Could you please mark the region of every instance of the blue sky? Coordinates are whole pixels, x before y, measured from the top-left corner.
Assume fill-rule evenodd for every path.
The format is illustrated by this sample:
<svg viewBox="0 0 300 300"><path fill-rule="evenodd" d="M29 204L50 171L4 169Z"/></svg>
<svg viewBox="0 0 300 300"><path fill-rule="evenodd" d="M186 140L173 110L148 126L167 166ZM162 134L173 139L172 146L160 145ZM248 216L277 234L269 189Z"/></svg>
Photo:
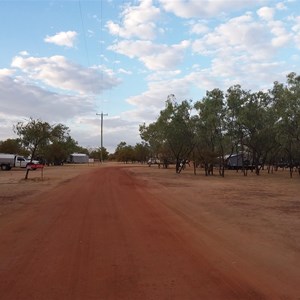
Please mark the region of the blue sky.
<svg viewBox="0 0 300 300"><path fill-rule="evenodd" d="M140 141L138 129L140 124L155 121L169 94L174 94L178 102L185 99L200 100L208 89L219 88L225 90L235 84L240 84L242 88L254 91L271 88L274 81L286 82L286 75L292 71L299 74L300 58L300 4L298 0L143 0L127 1L123 0L26 1L0 1L0 140L16 137L12 129L14 124L32 117L38 118L51 124L62 123L70 128L72 137L83 147L100 147L100 119L97 113L107 113L104 119L104 146L112 153L121 141L134 145Z"/></svg>

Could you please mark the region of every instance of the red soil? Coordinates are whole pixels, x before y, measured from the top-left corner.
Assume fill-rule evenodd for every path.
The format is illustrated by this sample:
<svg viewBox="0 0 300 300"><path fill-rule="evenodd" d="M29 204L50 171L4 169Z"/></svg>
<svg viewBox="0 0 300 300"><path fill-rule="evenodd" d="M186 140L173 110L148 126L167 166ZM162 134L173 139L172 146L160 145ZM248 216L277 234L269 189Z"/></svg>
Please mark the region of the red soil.
<svg viewBox="0 0 300 300"><path fill-rule="evenodd" d="M193 186L194 179L180 181L173 172L169 180L162 176L154 181L155 174L142 175L147 168L106 167L93 169L59 185L43 194L33 194L28 205L0 217L0 299L9 300L104 299L153 300L168 299L205 299L300 299L300 269L299 238L292 243L287 241L282 245L265 225L263 218L253 217L252 224L246 222L245 209L247 202L234 196L240 188L232 191L231 184L225 178L220 189L221 179L215 180L215 191L204 177L200 185ZM156 169L157 174L168 171ZM294 226L299 229L299 224L295 220ZM270 215L271 222L275 215ZM254 212L247 208L249 214ZM283 233L280 238L285 238Z"/></svg>

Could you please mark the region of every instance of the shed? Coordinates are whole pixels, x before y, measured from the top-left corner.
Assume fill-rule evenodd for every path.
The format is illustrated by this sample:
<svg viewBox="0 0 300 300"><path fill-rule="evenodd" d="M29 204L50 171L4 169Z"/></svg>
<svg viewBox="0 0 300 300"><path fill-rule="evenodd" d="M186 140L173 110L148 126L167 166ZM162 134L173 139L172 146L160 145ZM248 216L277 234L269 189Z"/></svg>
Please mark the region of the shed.
<svg viewBox="0 0 300 300"><path fill-rule="evenodd" d="M81 153L74 153L70 155L68 162L71 163L88 163L89 161L89 156L87 154Z"/></svg>

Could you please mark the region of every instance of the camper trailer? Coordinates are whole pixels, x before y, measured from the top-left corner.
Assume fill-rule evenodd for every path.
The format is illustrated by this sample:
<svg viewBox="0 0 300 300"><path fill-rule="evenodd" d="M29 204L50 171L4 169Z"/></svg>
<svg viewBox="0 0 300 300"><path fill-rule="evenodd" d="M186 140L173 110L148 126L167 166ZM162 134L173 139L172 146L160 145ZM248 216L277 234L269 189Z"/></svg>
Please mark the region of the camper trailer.
<svg viewBox="0 0 300 300"><path fill-rule="evenodd" d="M243 154L231 154L233 155L229 155L226 159L226 167L229 169L237 170L240 169L251 169L253 168L252 163L247 157L243 156Z"/></svg>
<svg viewBox="0 0 300 300"><path fill-rule="evenodd" d="M70 155L68 162L71 163L89 163L89 156L87 154L81 153L74 153Z"/></svg>

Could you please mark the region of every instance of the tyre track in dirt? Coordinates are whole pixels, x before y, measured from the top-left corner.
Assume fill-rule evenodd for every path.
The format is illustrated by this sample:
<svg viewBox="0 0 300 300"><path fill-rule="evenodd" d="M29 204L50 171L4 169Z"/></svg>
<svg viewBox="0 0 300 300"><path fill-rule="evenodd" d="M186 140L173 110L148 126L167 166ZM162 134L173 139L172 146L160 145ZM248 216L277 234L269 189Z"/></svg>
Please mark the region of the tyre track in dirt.
<svg viewBox="0 0 300 300"><path fill-rule="evenodd" d="M177 213L160 203L159 198L148 193L143 182L131 176L126 168L109 167L98 169L77 177L46 193L42 200L22 211L17 211L0 223L0 299L10 300L45 299L99 299L103 300L118 299L138 300L158 299L293 299L288 297L283 298L266 282L259 282L259 277L254 281L252 274L247 277L247 269L240 273L229 263L224 262L227 268L219 267L214 256L215 250L209 248L207 244L189 230L192 225L184 223L184 218L179 218Z"/></svg>

